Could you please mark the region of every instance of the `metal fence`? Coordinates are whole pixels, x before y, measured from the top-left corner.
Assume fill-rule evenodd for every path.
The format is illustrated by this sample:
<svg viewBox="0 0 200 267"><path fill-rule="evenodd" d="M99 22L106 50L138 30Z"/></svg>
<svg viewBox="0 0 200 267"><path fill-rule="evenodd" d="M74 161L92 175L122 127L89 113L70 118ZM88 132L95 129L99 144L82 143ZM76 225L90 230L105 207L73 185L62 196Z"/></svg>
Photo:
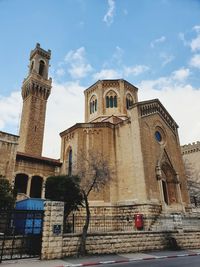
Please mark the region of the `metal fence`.
<svg viewBox="0 0 200 267"><path fill-rule="evenodd" d="M98 216L91 216L88 231L90 233L97 233L101 232L103 233L116 231L120 232L127 231L136 231L140 230L149 231L170 231L182 229L200 231L200 216L195 215L186 217L186 216L180 214L162 215L163 214L155 216L150 216L146 215L142 216L142 227L137 227L137 223L134 216L104 216L106 215ZM85 216L80 216L73 214L68 217L64 233L81 233L84 225L85 220Z"/></svg>
<svg viewBox="0 0 200 267"><path fill-rule="evenodd" d="M1 211L0 209L0 261L5 260L24 258L39 257L41 252L41 241L43 221L43 211L37 210L21 210Z"/></svg>
<svg viewBox="0 0 200 267"><path fill-rule="evenodd" d="M93 216L90 218L90 222L88 232L100 232L121 231L127 231L134 230L135 228L134 222L134 218L133 218L126 216L107 216L103 215L101 216ZM78 233L82 232L82 229L84 225L85 220L85 216L77 216L73 214L70 217L69 215L66 225L65 229L65 233Z"/></svg>

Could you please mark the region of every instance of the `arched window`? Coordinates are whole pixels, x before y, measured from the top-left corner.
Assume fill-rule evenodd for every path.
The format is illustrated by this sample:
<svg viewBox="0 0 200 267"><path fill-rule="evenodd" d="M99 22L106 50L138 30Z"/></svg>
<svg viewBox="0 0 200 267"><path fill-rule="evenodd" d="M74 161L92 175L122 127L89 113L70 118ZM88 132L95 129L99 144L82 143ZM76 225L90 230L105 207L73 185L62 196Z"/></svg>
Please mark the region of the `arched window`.
<svg viewBox="0 0 200 267"><path fill-rule="evenodd" d="M115 92L111 90L111 91L108 92L106 96L106 108L114 108L112 107L116 108L117 106L117 96Z"/></svg>
<svg viewBox="0 0 200 267"><path fill-rule="evenodd" d="M38 176L33 176L31 180L31 186L30 193L30 197L35 198L41 198L42 190L42 185L43 181L42 177Z"/></svg>
<svg viewBox="0 0 200 267"><path fill-rule="evenodd" d="M45 62L42 60L40 60L39 65L39 75L43 76L45 67Z"/></svg>
<svg viewBox="0 0 200 267"><path fill-rule="evenodd" d="M133 105L134 101L133 102L133 97L129 94L127 94L126 99L126 107L127 109Z"/></svg>
<svg viewBox="0 0 200 267"><path fill-rule="evenodd" d="M97 111L97 99L95 99L95 111Z"/></svg>
<svg viewBox="0 0 200 267"><path fill-rule="evenodd" d="M95 95L93 95L90 100L90 105L89 103L90 109L90 114L91 114L97 111L97 99Z"/></svg>
<svg viewBox="0 0 200 267"><path fill-rule="evenodd" d="M106 108L109 108L109 96L106 96Z"/></svg>
<svg viewBox="0 0 200 267"><path fill-rule="evenodd" d="M28 181L28 175L21 173L19 174L17 174L15 178L15 183L14 187L16 192L18 193L22 193L26 194Z"/></svg>
<svg viewBox="0 0 200 267"><path fill-rule="evenodd" d="M110 107L113 108L113 96L110 96Z"/></svg>
<svg viewBox="0 0 200 267"><path fill-rule="evenodd" d="M114 107L117 107L117 96L115 94L114 99Z"/></svg>
<svg viewBox="0 0 200 267"><path fill-rule="evenodd" d="M71 176L72 174L72 149L69 150L68 161L68 175Z"/></svg>

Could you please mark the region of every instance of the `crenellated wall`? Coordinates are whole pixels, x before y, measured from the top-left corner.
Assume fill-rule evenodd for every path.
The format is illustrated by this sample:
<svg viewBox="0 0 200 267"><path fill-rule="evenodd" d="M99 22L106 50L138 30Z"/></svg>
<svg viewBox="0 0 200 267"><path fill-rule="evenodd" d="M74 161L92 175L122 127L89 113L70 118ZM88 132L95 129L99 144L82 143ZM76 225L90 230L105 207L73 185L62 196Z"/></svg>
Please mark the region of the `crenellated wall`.
<svg viewBox="0 0 200 267"><path fill-rule="evenodd" d="M182 155L190 154L191 153L200 152L200 141L195 142L191 143L181 146Z"/></svg>

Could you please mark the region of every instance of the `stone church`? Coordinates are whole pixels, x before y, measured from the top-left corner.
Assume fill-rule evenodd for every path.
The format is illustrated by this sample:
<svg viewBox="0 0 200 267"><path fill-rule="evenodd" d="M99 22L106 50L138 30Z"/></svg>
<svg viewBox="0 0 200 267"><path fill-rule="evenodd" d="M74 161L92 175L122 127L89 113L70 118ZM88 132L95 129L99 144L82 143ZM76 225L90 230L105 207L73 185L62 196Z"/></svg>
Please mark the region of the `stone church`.
<svg viewBox="0 0 200 267"><path fill-rule="evenodd" d="M100 194L93 193L90 201L93 206L131 206L136 205L150 211L150 206L160 207L167 212L175 211L184 212L189 206L189 199L184 168L178 134L178 126L171 116L158 99L140 102L138 100L138 88L123 79L109 80L99 80L84 91L85 99L85 122L76 124L60 133L61 139L61 145L60 160L47 158L42 156L42 150L46 107L48 99L51 93L51 80L48 76L49 63L51 55L51 50L46 51L37 44L30 54L29 72L22 85L23 106L19 136L0 131L0 175L9 179L18 192L18 198L25 198L30 197L45 198L45 182L48 176L60 174L76 174L76 164L79 160L79 151L99 151L109 159L109 164L114 170L112 180Z"/></svg>

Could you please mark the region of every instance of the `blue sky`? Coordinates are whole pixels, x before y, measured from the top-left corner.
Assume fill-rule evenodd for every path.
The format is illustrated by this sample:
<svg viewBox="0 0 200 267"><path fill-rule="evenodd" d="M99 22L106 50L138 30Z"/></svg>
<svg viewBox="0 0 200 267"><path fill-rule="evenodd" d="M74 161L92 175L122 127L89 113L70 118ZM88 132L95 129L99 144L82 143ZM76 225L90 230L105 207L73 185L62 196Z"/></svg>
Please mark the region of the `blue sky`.
<svg viewBox="0 0 200 267"><path fill-rule="evenodd" d="M58 0L0 0L0 71L1 75L0 84L0 130L17 134L18 130L22 103L20 93L22 81L27 75L30 51L39 42L44 49L51 49L52 53L50 75L53 79L52 93L48 102L45 136L44 155L54 157L59 157L60 143L59 133L75 123L84 121L84 105L83 90L99 79L122 78L127 80L139 88L139 100L159 98L176 121L180 127L179 132L181 144L192 142L200 140L200 104L200 0Z"/></svg>

